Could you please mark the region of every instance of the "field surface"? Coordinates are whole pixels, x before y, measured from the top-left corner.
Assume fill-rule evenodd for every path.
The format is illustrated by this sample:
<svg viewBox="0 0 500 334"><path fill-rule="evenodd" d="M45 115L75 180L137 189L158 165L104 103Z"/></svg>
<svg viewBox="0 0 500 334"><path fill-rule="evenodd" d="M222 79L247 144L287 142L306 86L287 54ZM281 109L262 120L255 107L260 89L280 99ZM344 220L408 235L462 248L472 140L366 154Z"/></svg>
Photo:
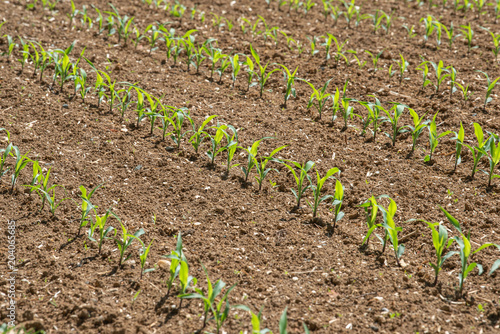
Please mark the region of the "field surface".
<svg viewBox="0 0 500 334"><path fill-rule="evenodd" d="M494 87L485 105L488 85L500 75L492 33L500 33L494 5L479 9L476 0L471 8L454 10L454 1L449 0L444 8L441 1L357 1L353 4L332 0L325 19L321 0L307 12L305 0L297 10L294 2L254 0L208 0L150 3L134 0L92 1L60 1L52 8L40 1L0 1L0 67L0 149L16 146L29 160L12 187L16 151L6 155L0 186L1 249L6 259L0 265L1 321L8 323L8 221L16 221L16 324L28 329L50 333L217 333L216 321L210 311L204 329L204 306L201 299L181 299L180 274L167 294L170 260L163 257L175 250L180 233L190 275L197 279L196 288L207 294L205 267L213 285L219 278L227 285L216 301L235 283L227 298L231 307L220 333L252 333L251 313L231 306L246 305L256 314L263 307L260 328L279 333L280 318L286 308L289 333L321 333L499 333L500 271L489 275L500 255L494 244L468 257L466 264L479 263L467 276L460 291L461 255L455 254L446 260L434 286L436 254L428 222L439 223L453 242L444 253L460 250L460 242L471 245L472 253L485 243L500 244L500 179L488 177L500 131L500 100ZM342 202L328 198L319 204L315 218L308 203L314 203L314 187L307 188L297 208L295 177L301 173L291 162L315 162L302 186L314 185L333 168L339 168L325 183L318 196L335 195L337 179L343 186ZM363 245L368 229L363 203L372 196L388 195L377 199L376 234L384 240L384 227L391 235L384 250L375 234ZM156 268L141 276L141 241L132 238L121 266L118 243L125 235L120 222L130 235L142 229L140 238L146 246L152 243L144 268ZM255 165L245 179L252 143L263 138L255 156L258 167L270 168L260 188ZM314 106L308 107L313 85L319 93L327 81L325 106L321 116ZM259 85L249 85L249 58L254 66L253 83L260 78L258 60L271 73L261 92ZM426 122L412 152L412 110ZM197 152L190 141L196 129L212 114ZM456 138L462 123L464 135L460 163L455 169ZM82 219L82 186L89 192L98 187L89 201L86 219ZM374 122L367 122L369 109L379 111L379 130L373 136ZM401 110L394 146L392 125L385 110L391 117ZM48 57L43 73L37 68L35 51ZM429 135L434 130L440 138L431 158ZM295 79L287 102L286 73L284 65ZM103 229L94 224L110 209L112 213ZM478 126L489 143L478 150ZM462 236L438 206L458 220ZM450 45L445 29L453 24L455 38ZM112 226L99 252L100 233ZM396 260L394 247L404 243L404 253ZM422 88L424 66L428 66L428 84ZM473 92L466 102L459 84ZM434 67L438 68L444 68L440 85ZM242 66L233 83L233 67ZM52 201L64 201L51 213ZM367 51L379 57L376 67ZM432 30L426 39L426 18ZM471 177L478 153L477 173ZM234 167L227 171L228 154ZM468 44L468 26L474 33ZM338 10L338 22L330 15ZM184 292L195 293L192 285Z"/></svg>

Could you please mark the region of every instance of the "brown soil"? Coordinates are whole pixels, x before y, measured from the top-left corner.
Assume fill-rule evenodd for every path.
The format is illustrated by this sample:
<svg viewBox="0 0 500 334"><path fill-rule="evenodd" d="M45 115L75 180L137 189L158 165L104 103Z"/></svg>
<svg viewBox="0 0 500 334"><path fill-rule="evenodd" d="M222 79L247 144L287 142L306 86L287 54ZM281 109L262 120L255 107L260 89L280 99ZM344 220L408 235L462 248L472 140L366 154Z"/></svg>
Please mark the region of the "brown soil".
<svg viewBox="0 0 500 334"><path fill-rule="evenodd" d="M328 200L319 207L320 220L314 220L304 200L300 209L294 211L293 177L283 165L269 163L281 173L271 172L265 184L260 192L252 173L246 185L239 167L225 175L225 152L216 159L217 167L212 167L204 153L197 155L185 139L178 151L171 140L162 141L160 129L150 136L146 119L137 130L133 108L121 119L117 108L110 114L105 103L97 110L95 94L90 94L85 103L72 95L73 83L67 83L62 93L49 87L54 69L48 68L42 83L33 76L31 63L20 74L18 47L11 58L0 57L0 126L12 132L11 141L46 169L51 168L51 181L65 187L56 189L58 198L70 197L51 215L35 194L28 194L23 186L31 181L31 164L22 172L14 194L9 193L10 172L1 179L0 216L3 224L16 220L18 269L18 323L52 333L191 333L201 328L203 308L198 300L184 301L179 310L178 281L166 299L166 271L159 269L139 278L138 242L132 243L133 257L119 269L117 245L107 239L100 257L95 244L83 236L75 237L79 224L80 185L90 188L105 182L92 198L101 215L110 206L130 230L145 229L144 241L155 239L148 260L148 268L175 248L175 236L181 230L191 273L206 290L206 283L200 262L208 268L212 282L220 278L229 285L238 284L228 297L231 304L246 304L256 312L264 305L263 325L277 332L281 312L288 306L289 332L302 334L304 321L312 332L487 333L499 332L499 274L486 275L499 253L494 247L473 256L485 268L485 275L474 271L465 282L466 297L456 298L460 267L458 255L449 259L440 275L438 287L431 287L435 254L429 229L421 222L403 223L413 218L449 223L436 206L446 207L470 233L474 248L486 241L500 243L500 182L487 189L486 176L479 171L471 181L472 155L464 147L463 162L452 174L454 143L446 136L437 148L432 166L422 162L429 149L426 129L414 154L410 156L411 136L401 134L394 148L381 132L374 143L360 134L361 120L353 118L344 132L340 118L332 125L329 109L320 121L314 111L306 108L311 90L304 82L296 82L297 96L283 109L283 74L274 73L262 100L255 86L246 92L246 73L242 70L233 90L228 69L220 84L211 79L207 60L198 73L186 70L185 55L180 55L181 65L165 61L165 45L150 54L144 39L139 47L117 45L117 36L95 35L96 29L81 29L79 18L72 28L66 14L71 11L67 0L56 6L57 13L42 9L26 10L23 1L0 2L0 17L7 20L0 33L40 42L46 48L66 48L76 39L72 60L86 47L85 55L100 69L109 68L113 79L135 83L170 105L188 108L197 125L209 114L239 129L240 146L247 147L261 137L275 137L262 143L261 154L288 144L277 156L298 161L314 160L321 175L334 166L342 169L340 179L345 188L344 217L331 234L327 230L333 218ZM183 1L188 9L182 21L139 1L112 1L121 14L128 14L142 30L152 22L170 22L180 35L191 29L198 29L196 41L215 38L225 53L249 53L250 42L266 62L280 62L293 69L299 65L298 76L320 86L332 77L329 92L349 79L347 96L361 101L374 101L368 95L375 94L382 102L399 101L429 116L438 111L439 131L456 130L463 121L467 143L475 143L472 122L479 122L485 131L500 133L500 100L495 92L485 111L482 106L486 83L476 70L483 70L495 79L500 73L491 51L491 36L478 27L499 28L493 23L493 8L477 19L475 12L454 14L452 9L417 7L414 1L359 1L363 13L394 10L394 25L388 36L381 30L375 35L368 19L348 30L342 17L334 28L330 17L325 24L319 5L306 15L279 11L274 1L269 10L264 1L197 0L198 10L206 12L206 21L188 19L193 1ZM388 194L398 203L397 225L404 227L399 237L405 238L404 269L397 266L391 249L380 255L381 246L374 238L368 247L360 247L367 230L363 210L357 206L372 195ZM210 11L234 20L244 16L254 23L258 15L307 45L303 54L288 50L282 35L279 45L243 34L236 23L232 31L211 27ZM421 92L420 56L458 69L458 78L471 85L474 96L464 105L458 91L450 99L447 80L436 95L431 85ZM362 69L325 60L324 46L311 58L306 37L329 32L344 41L369 63ZM434 35L425 45L419 19L430 13L448 26L472 23L475 47L470 52L460 36L449 50L445 35L441 47L437 49ZM249 314L233 309L223 328L228 333L251 330ZM407 79L400 86L397 74L390 79L387 70L401 52L410 63ZM385 48L376 75L364 49L377 52ZM2 263L2 292L7 293L6 261ZM415 26L417 37L410 39L402 25ZM236 153L236 162L244 164L247 156L242 149ZM93 19L95 14L87 2L75 1L80 10L85 3ZM108 11L107 1L94 1L97 8ZM1 233L2 250L7 253L7 234ZM412 120L406 110L400 124L408 125ZM83 63L93 86L95 77L88 65ZM365 109L353 102L356 113L366 116ZM0 51L7 51L6 38L0 38ZM0 318L8 322L4 299ZM332 193L334 182L327 182L325 193ZM479 168L489 168L484 157ZM205 330L215 331L213 320ZM140 294L132 305L132 299L138 290ZM109 224L121 228L113 218ZM209 148L206 140L201 153Z"/></svg>

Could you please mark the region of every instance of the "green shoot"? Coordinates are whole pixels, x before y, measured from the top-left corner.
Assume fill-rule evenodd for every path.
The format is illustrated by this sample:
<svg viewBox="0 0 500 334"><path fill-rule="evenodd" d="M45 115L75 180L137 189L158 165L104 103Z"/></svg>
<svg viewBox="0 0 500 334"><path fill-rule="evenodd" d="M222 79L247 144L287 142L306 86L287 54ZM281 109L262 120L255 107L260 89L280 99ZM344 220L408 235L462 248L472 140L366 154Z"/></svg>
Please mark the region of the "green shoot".
<svg viewBox="0 0 500 334"><path fill-rule="evenodd" d="M292 173L296 182L297 190L291 189L291 190L295 197L297 201L296 208L299 209L300 207L300 202L303 195L311 186L312 182L310 177L308 173L315 165L315 163L311 161L306 162L302 165L297 162L286 160L293 165L284 164ZM307 179L309 181L309 185L305 186L303 181ZM296 167L300 172L299 174L295 170Z"/></svg>
<svg viewBox="0 0 500 334"><path fill-rule="evenodd" d="M144 243L141 239L137 238L141 244L142 247L139 256L140 260L141 268L140 280L142 280L143 274L150 272L155 270L155 268L144 269L146 264L148 254L153 243L154 239L150 242L148 246L146 247Z"/></svg>
<svg viewBox="0 0 500 334"><path fill-rule="evenodd" d="M257 53L254 49L250 43L250 47L251 53L258 67L258 72L254 72L258 79L258 82L260 86L260 97L262 98L263 91L266 83L267 81L270 77L272 73L277 71L280 69L275 69L270 71L266 73L269 62L264 66L261 65L260 57L259 57Z"/></svg>
<svg viewBox="0 0 500 334"><path fill-rule="evenodd" d="M20 173L26 166L31 161L27 156L29 152L28 151L25 155L21 155L21 154L18 147L16 146L12 146L10 151L9 154L16 158L16 164L15 162L13 173L11 177L11 186L10 193L13 193L14 188ZM2 160L5 161L5 159Z"/></svg>
<svg viewBox="0 0 500 334"><path fill-rule="evenodd" d="M468 47L468 51L469 53L472 47L472 41L474 34L474 32L471 27L469 22L469 24L467 26L463 25L459 26L462 28L461 31L463 35L465 40L467 41Z"/></svg>
<svg viewBox="0 0 500 334"><path fill-rule="evenodd" d="M297 79L296 74L298 70L298 65L297 67L293 73L291 73L289 69L285 66L281 64L276 64L284 69L283 73L286 86L285 94L284 99L284 107L286 110L286 105L288 100L292 94L295 98L296 96L296 92L294 87L293 86L296 79Z"/></svg>
<svg viewBox="0 0 500 334"><path fill-rule="evenodd" d="M389 198L390 202L389 206L388 206L387 210L380 206L379 207L383 214L383 222L382 226L386 229L386 236L388 236L393 246L395 254L396 261L398 266L401 266L400 261L399 261L404 252L405 248L403 244L399 244L398 235L397 235L399 231L403 231L401 227L396 227L394 220L394 216L397 210L397 206L393 199Z"/></svg>
<svg viewBox="0 0 500 334"><path fill-rule="evenodd" d="M438 114L439 113L436 113L433 118L429 126L428 125L429 136L430 150L430 154L426 156L425 155L424 161L426 162L430 162L432 161L432 157L435 150L439 143L439 139L453 132L451 131L446 131L438 135L437 132L436 118Z"/></svg>
<svg viewBox="0 0 500 334"><path fill-rule="evenodd" d="M394 103L394 106L390 109L394 111L391 117L390 111L388 111L380 106L378 108L382 109L385 113L388 116L384 118L383 122L390 122L392 130L391 133L385 133L392 141L392 146L394 147L396 142L397 136L401 133L409 131L405 129L405 126L399 126L398 124L400 117L401 117L406 106L402 104Z"/></svg>
<svg viewBox="0 0 500 334"><path fill-rule="evenodd" d="M494 140L491 140L488 155L487 154L490 163L490 167L488 177L488 187L491 187L491 182L493 178L500 178L500 175L494 174L495 169L498 164L499 164L500 160L500 141L496 146Z"/></svg>
<svg viewBox="0 0 500 334"><path fill-rule="evenodd" d="M331 195L326 195L321 197L322 188L326 181L330 178L335 174L339 172L339 168L332 168L327 171L325 177L321 178L318 171L316 169L317 180L316 185L310 183L310 188L312 189L314 201L312 202L307 201L308 205L310 206L313 211L313 218L315 218L317 214L318 205L325 200L334 197Z"/></svg>
<svg viewBox="0 0 500 334"><path fill-rule="evenodd" d="M120 253L119 255L119 259L118 268L120 268L124 262L125 262L130 258L132 254L131 253L125 258L125 254L129 246L130 246L134 239L138 238L146 232L141 228L136 233L132 234L128 233L127 229L126 228L122 223L120 220L120 224L122 229L122 235L121 239L119 239L115 237L114 239L117 245L118 249Z"/></svg>
<svg viewBox="0 0 500 334"><path fill-rule="evenodd" d="M476 172L478 164L480 160L485 154L484 148L488 148L490 140L493 140L493 136L491 136L486 140L484 140L484 135L481 127L477 122L472 125L474 126L475 134L478 143L477 146L471 146L464 144L471 152L473 156L474 165L472 170L471 179L473 179Z"/></svg>
<svg viewBox="0 0 500 334"><path fill-rule="evenodd" d="M216 115L212 115L205 119L205 120L197 130L195 127L195 123L191 122L193 128L192 133L194 134L190 137L189 141L195 150L196 154L198 154L199 147L206 136L207 134L204 130L205 128L208 124L214 118L218 116Z"/></svg>
<svg viewBox="0 0 500 334"><path fill-rule="evenodd" d="M13 144L11 143L9 143L5 149L0 149L0 178L2 177L8 172L9 168L8 166L4 171L4 169L5 163L7 158L11 152L13 148ZM3 128L0 130L4 130Z"/></svg>
<svg viewBox="0 0 500 334"><path fill-rule="evenodd" d="M341 211L342 205L343 205L344 195L344 188L340 181L336 179L335 190L332 205L335 207L331 210L334 211L334 219L333 230L335 229L337 222L341 220L344 216L344 212Z"/></svg>
<svg viewBox="0 0 500 334"><path fill-rule="evenodd" d="M413 124L414 125L409 125L405 126L407 127L411 130L412 140L412 146L411 153L413 153L415 149L417 141L420 135L423 131L428 123L428 121L423 121L424 117L428 114L426 113L420 117L418 115L413 109L409 108L410 115L412 116Z"/></svg>
<svg viewBox="0 0 500 334"><path fill-rule="evenodd" d="M179 232L177 239L176 250L172 251L170 255L162 256L162 257L170 259L170 263L169 272L170 275L166 282L168 290L166 295L168 296L174 280L179 274L181 267L180 262L187 262L183 252L183 249L181 233Z"/></svg>
<svg viewBox="0 0 500 334"><path fill-rule="evenodd" d="M471 255L475 254L484 249L492 246L496 247L500 250L500 246L492 243L486 243L477 248L476 250L472 251L472 248L470 240L470 232L466 237L462 232L460 225L457 219L456 219L443 208L439 207L443 212L446 216L448 220L455 228L460 234L460 237L454 237L454 240L458 243L459 247L459 252L461 263L461 271L459 274L459 295L462 296L463 290L463 285L465 280L470 272L477 267L479 272L478 274L481 275L483 271L482 265L475 263L469 263L469 259ZM500 264L498 259L492 266L490 270L489 275L491 275L498 268Z"/></svg>
<svg viewBox="0 0 500 334"><path fill-rule="evenodd" d="M305 82L312 88L313 92L310 97L307 107L307 109L311 108L311 105L315 107L319 114L319 119L321 119L322 113L325 106L328 100L331 96L329 93L326 93L326 90L329 84L332 79L329 79L320 90L316 89L313 84L305 80L302 80Z"/></svg>
<svg viewBox="0 0 500 334"><path fill-rule="evenodd" d="M461 121L460 123L460 129L458 133L456 132L452 132L456 135L451 139L456 141L456 142L455 163L453 171L455 172L457 167L461 162L461 154L464 143L465 132Z"/></svg>
<svg viewBox="0 0 500 334"><path fill-rule="evenodd" d="M206 325L208 313L210 310L216 322L216 333L220 334L220 329L228 316L230 308L229 302L227 300L228 295L236 285L235 284L228 288L224 294L220 299L218 303L215 300L222 291L226 285L220 278L213 287L211 283L206 268L202 265L204 271L206 275L208 288L206 296L201 289L195 288L196 293L184 294L178 296L182 299L201 299L204 304L204 310L205 314L204 319L204 328Z"/></svg>
<svg viewBox="0 0 500 334"><path fill-rule="evenodd" d="M432 231L432 237L433 243L436 253L436 264L430 263L428 264L434 269L435 273L435 278L433 286L436 286L438 281L438 275L441 270L445 260L454 255L459 253L455 251L451 251L444 255L443 254L444 250L449 248L455 239L448 239L448 234L446 228L439 223L435 223L425 222Z"/></svg>
<svg viewBox="0 0 500 334"><path fill-rule="evenodd" d="M367 50L364 51L369 54L372 60L372 61L374 68L373 70L375 74L376 73L378 69L377 65L381 55L382 55L385 49L384 49L379 52L380 53L375 54Z"/></svg>
<svg viewBox="0 0 500 334"><path fill-rule="evenodd" d="M280 160L273 158L274 155L286 147L288 146L286 145L279 147L272 151L270 155L266 157L262 157L262 156L258 159L257 157L252 155L252 159L256 169L257 174L255 177L259 185L259 191L261 190L263 182L269 172L272 171L279 173L279 171L273 168L266 168L268 162L272 161L276 162Z"/></svg>
<svg viewBox="0 0 500 334"><path fill-rule="evenodd" d="M491 94L496 85L497 82L500 78L500 77L496 78L495 80L491 81L487 73L483 72L478 70L477 72L481 73L486 77L487 81L487 89L484 102L484 109L486 109L486 104L492 101L493 99L494 98L490 97Z"/></svg>
<svg viewBox="0 0 500 334"><path fill-rule="evenodd" d="M246 148L242 147L239 147L245 150L248 154L248 161L246 166L243 165L240 167L245 177L244 181L248 183L248 178L250 174L250 172L255 166L255 159L257 156L259 146L262 140L269 139L272 137L264 137L254 142L251 147Z"/></svg>
<svg viewBox="0 0 500 334"><path fill-rule="evenodd" d="M120 223L121 221L117 215L113 213L109 208L103 216L95 215L95 219L96 219L95 223L91 223L90 229L88 231L88 236L89 240L93 241L98 243L98 254L101 254L101 251L104 240L108 238L107 236L114 228L110 226L106 228L106 224L108 219L111 215L116 218ZM100 229L98 235L99 240L95 240L94 236L96 228ZM116 236L116 229L115 234Z"/></svg>

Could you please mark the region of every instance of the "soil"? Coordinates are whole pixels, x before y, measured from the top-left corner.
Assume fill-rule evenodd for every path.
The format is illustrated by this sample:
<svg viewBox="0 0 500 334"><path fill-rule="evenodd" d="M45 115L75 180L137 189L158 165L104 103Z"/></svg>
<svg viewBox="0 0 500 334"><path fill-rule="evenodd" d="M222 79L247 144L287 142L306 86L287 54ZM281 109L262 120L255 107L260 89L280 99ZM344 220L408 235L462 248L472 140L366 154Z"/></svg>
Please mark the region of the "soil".
<svg viewBox="0 0 500 334"><path fill-rule="evenodd" d="M105 240L100 256L95 243L86 238L87 228L77 237L81 210L80 185L90 189L103 183L91 199L101 216L110 207L131 233L144 228L143 240L147 243L154 239L146 267L151 267L175 248L177 233L181 233L191 273L206 292L207 283L200 263L205 265L213 282L220 278L229 286L237 284L228 297L230 305L247 304L255 313L263 306L263 326L277 332L281 313L287 308L290 333L303 333L303 322L315 333L349 332L362 333L490 333L499 332L499 273L487 274L500 253L493 246L472 257L485 268L482 276L475 269L466 279L463 298L457 295L460 261L456 255L446 262L436 287L432 286L435 255L429 227L415 219L445 223L453 237L457 235L437 206L443 206L459 220L464 231L470 232L473 249L486 242L500 243L500 180L487 187L487 176L479 171L471 180L472 154L464 148L462 163L453 173L455 143L449 135L441 140L430 165L423 160L430 150L425 129L412 155L410 134L400 134L394 147L382 132L374 141L361 134L362 121L354 116L345 130L340 116L332 125L330 107L319 120L314 108L306 109L311 90L305 82L296 81L297 96L283 106L284 84L281 72L272 74L262 99L256 86L247 91L247 74L242 69L233 89L229 69L219 82L218 75L211 79L207 60L198 71L187 69L184 53L177 64L166 60L164 43L151 53L145 39L136 47L119 43L116 35L97 34L97 21L92 29L82 28L79 17L72 25L67 15L72 10L69 1L59 2L54 13L38 4L34 10L27 10L24 1L1 1L0 18L7 20L0 33L38 42L47 49L65 49L76 40L70 59L74 61L82 51L98 68L109 72L113 80L135 83L168 105L187 108L198 126L208 115L218 115L217 121L238 128L239 146L248 147L264 136L259 152L265 155L281 145L289 145L275 156L301 162L314 161L321 177L329 168L338 167L345 190L344 217L332 231L331 200L321 203L317 220L305 202L313 197L309 190L299 208L295 208L293 176L283 164L269 162L272 169L259 192L254 170L246 183L239 167L225 173L226 152L218 156L213 167L206 155L208 140L197 155L185 137L179 148L156 128L151 136L147 119L137 128L134 107L121 117L117 108L111 112L105 102L97 109L97 97L91 92L84 103L73 95L73 82L66 83L62 92L51 86L53 69L48 67L41 82L29 62L21 73L19 47L11 57L0 57L0 127L10 130L12 142L50 173L58 199L67 198L52 216L46 204L41 212L41 199L22 185L31 183L31 163L22 171L14 191L10 193L10 170L1 180L0 205L2 229L13 219L16 225L17 286L17 323L25 327L55 333L192 333L202 328L203 307L199 300L185 300L180 307L178 279L168 296L165 282L169 271L159 268L140 277L139 242L132 242L132 258L119 268L117 247L113 240ZM331 17L325 23L320 3L307 14L277 10L277 2L213 0L182 1L188 9L181 21L160 8L137 1L111 1L122 15L135 16L134 22L142 30L156 22L167 22L179 35L196 28L196 42L214 37L225 54L250 54L250 42L265 62L284 64L319 88L330 78L329 93L349 80L346 96L360 101L373 101L372 94L384 102L401 102L430 118L437 112L438 131L457 131L462 121L468 145L475 144L473 121L492 133L500 133L500 100L495 89L492 102L483 109L486 82L479 69L496 78L500 73L492 51L491 36L479 26L497 30L492 6L478 17L474 11L454 13L452 8L417 6L415 1L358 1L363 13L394 12L394 25L387 36L382 29L373 34L369 19L349 28L342 16L334 27ZM367 230L364 211L358 206L371 196L388 195L398 203L396 221L406 248L401 268L397 264L391 247L383 255L377 239L362 247ZM258 15L305 44L305 52L290 51L280 33L278 46L262 37L243 33L236 23L230 32L227 25L218 29L210 24L212 11L235 22L242 16L254 23ZM475 92L466 104L458 91L450 96L448 79L436 94L432 85L421 91L420 57L457 68L457 76ZM471 51L460 36L449 49L445 35L438 49L434 36L425 44L420 19L428 14L455 28L470 22L475 34ZM348 43L346 48L356 50L365 67L326 60L324 46L312 58L306 36L320 36L328 32ZM233 309L222 329L229 334L251 330L249 312ZM7 261L2 261L0 318L7 323ZM401 85L397 73L390 78L387 71L392 63L394 71L400 52L411 63ZM377 73L364 51L383 52ZM203 24L198 13L193 21L188 17L194 4L207 15ZM244 150L237 150L234 162L244 165L248 160ZM76 9L86 6L93 19L96 14L88 2L76 0ZM88 72L91 87L96 80L91 68L83 61L79 64ZM416 37L410 39L402 25L415 26ZM366 117L366 109L351 101L355 113ZM323 193L333 194L335 180L328 180ZM2 253L7 254L7 231L1 234ZM106 1L91 2L102 11L110 9ZM399 124L413 124L406 109ZM7 51L7 39L0 38L0 52ZM109 223L121 232L119 221L111 217ZM479 169L489 169L487 158L482 158ZM204 330L215 332L215 323L212 319ZM2 148L9 142L2 131ZM382 131L390 131L389 123L383 123ZM381 199L380 204L387 208L388 200Z"/></svg>

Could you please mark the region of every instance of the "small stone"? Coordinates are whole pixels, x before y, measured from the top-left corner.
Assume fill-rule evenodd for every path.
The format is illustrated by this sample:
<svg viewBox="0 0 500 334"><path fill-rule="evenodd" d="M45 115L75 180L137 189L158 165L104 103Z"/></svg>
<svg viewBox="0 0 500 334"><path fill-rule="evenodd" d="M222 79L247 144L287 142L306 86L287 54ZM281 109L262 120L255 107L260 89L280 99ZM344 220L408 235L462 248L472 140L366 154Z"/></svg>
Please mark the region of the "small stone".
<svg viewBox="0 0 500 334"><path fill-rule="evenodd" d="M63 108L68 109L69 108L68 104L63 104Z"/></svg>
<svg viewBox="0 0 500 334"><path fill-rule="evenodd" d="M473 211L473 208L471 204L467 202L465 204L465 211Z"/></svg>
<svg viewBox="0 0 500 334"><path fill-rule="evenodd" d="M165 260L159 260L157 263L160 268L167 270L169 270L171 263L169 261Z"/></svg>

